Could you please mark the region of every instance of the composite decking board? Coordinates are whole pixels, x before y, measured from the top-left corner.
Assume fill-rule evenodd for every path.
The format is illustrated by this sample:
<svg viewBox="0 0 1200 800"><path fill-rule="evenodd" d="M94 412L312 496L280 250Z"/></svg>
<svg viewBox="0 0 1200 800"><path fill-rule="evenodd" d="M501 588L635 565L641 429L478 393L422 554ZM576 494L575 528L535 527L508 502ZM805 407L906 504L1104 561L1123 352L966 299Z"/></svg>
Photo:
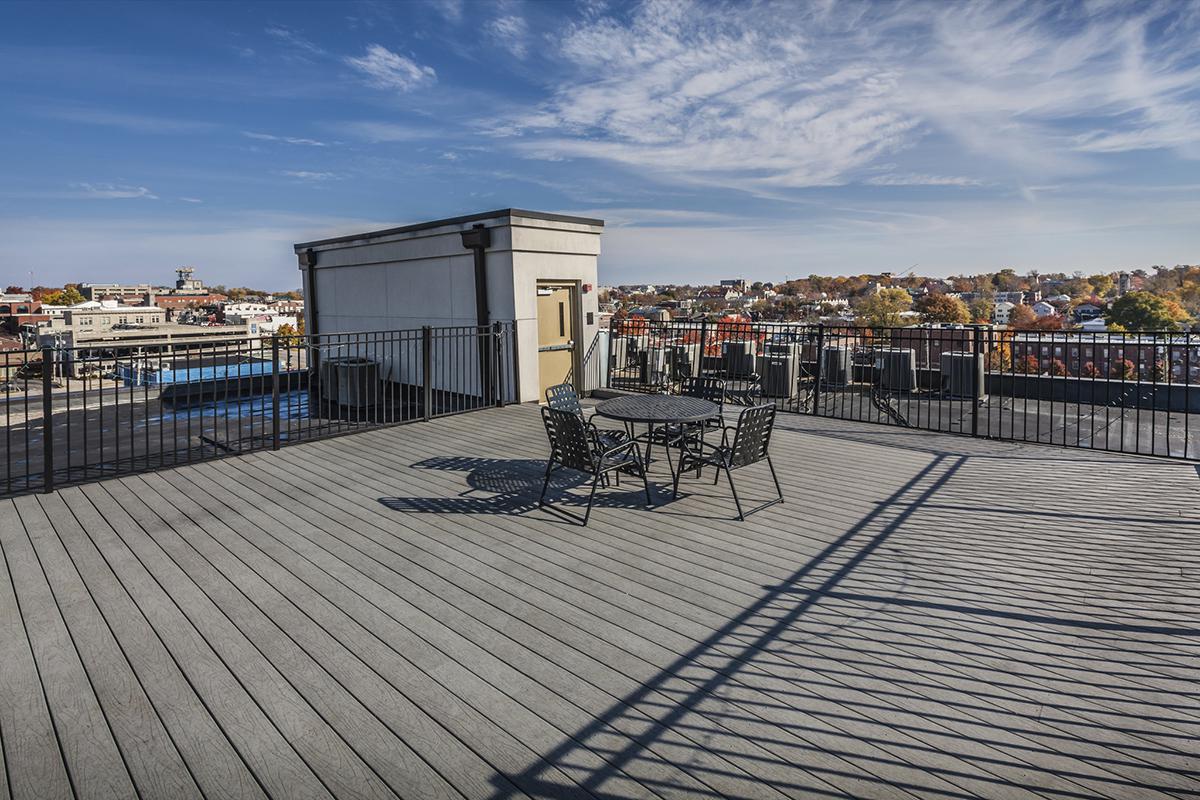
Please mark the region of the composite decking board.
<svg viewBox="0 0 1200 800"><path fill-rule="evenodd" d="M365 619L382 621L385 627L393 632L397 631L398 620L390 616L387 611L377 606L372 607L371 601L348 584L356 583L353 569L350 565L328 560L330 556L322 556L316 548L320 548L321 542L308 542L301 544L294 544L289 548L285 542L272 546L260 541L255 544L283 564L291 564L289 568L296 573L295 581L321 579L330 587L329 578L331 577L343 584L342 588L333 587L333 594L349 599L350 604L359 610ZM433 655L432 647L422 640L418 641L412 638L415 634L409 633L409 647L395 650L397 656L401 649L407 649L409 658L415 654L411 652L414 647L420 647L422 651L428 650L432 657L440 659L441 663L435 660L431 667L435 672L447 670L448 665L444 654ZM304 562L314 562L314 559L331 565L332 569L327 573L314 569L311 563L306 567ZM298 524L296 530L284 530L284 536L291 537L302 534L305 521L297 519ZM464 709L444 708L445 716L451 720L463 715ZM206 488L218 499L229 497L223 493L223 488L215 485ZM195 474L186 476L196 482L197 487L204 485L205 477ZM395 645L395 638L384 631L379 634L381 641L390 639ZM247 517L254 515L252 509L234 504L238 508L246 508ZM330 607L344 614L345 609L330 603ZM352 625L356 624L353 617L346 616L344 621ZM534 751L524 750L527 758L535 755ZM268 528L272 527L272 520L263 520ZM348 592L353 592L359 597L353 598ZM403 622L411 624L411 620L406 618ZM429 702L431 698L426 696L424 701ZM251 532L255 531L255 527L251 527ZM411 665L406 668L412 670Z"/></svg>
<svg viewBox="0 0 1200 800"><path fill-rule="evenodd" d="M446 672L426 661L447 693L463 692L479 703L494 690L552 725L525 753L529 764L517 777L535 795L563 797L564 784L537 783L560 765L580 776L624 766L623 784L599 774L582 781L596 795L627 797L633 780L657 795L694 796L704 785L681 786L693 773L713 785L717 779L685 761L708 746L703 767L750 771L760 758L759 780L796 797L824 787L854 795L1113 797L1196 796L1192 733L1196 728L1194 589L1200 563L1197 474L1185 464L911 432L782 414L772 447L788 501L736 524L724 480L717 488L685 478L680 501L651 513L599 502L590 527L577 529L540 513L504 514L478 501L504 491L479 463L525 462L510 478L528 492L529 464L545 458L544 434L535 409L517 406L315 443L121 481L103 492L160 519L164 530L146 530L118 504L92 506L93 488L61 492L71 514L100 543L55 521L60 512L47 497L41 504L154 706L207 795L206 764L191 765L191 741L151 676L153 650L137 633L183 642L142 582L162 580L128 565L125 540L92 533L93 526L133 538L144 557L148 541L173 536L202 552L211 570L172 545L167 558L219 602L220 612L249 626L259 611L345 686L364 691L369 671L353 660L377 659L374 675L396 670L411 648L436 648L454 668ZM956 477L912 509L897 491L929 463L964 461ZM439 501L447 511L463 490L483 514L409 513L379 504L380 495ZM781 584L784 590L683 664L670 664ZM413 467L419 460L467 453L478 462L461 472ZM854 556L879 527L904 514L903 527L865 559ZM822 559L822 550L883 503L875 525ZM1049 509L1034 529L1010 498L1030 496ZM476 731L462 725L444 739L476 749L491 721ZM492 782L498 770L464 749L464 770ZM1100 491L1112 475L1143 488L1134 499ZM680 760L675 772L639 765L656 750ZM769 479L738 472L749 494L770 496ZM767 632L769 643L740 663L732 655ZM511 783L489 784L493 800L520 794ZM800 584L784 585L796 567L816 560ZM686 696L719 673L712 696ZM402 639L393 625L413 623L418 639ZM46 570L55 598L67 578ZM211 688L201 682L194 703L213 701ZM115 619L124 592L132 622ZM246 742L208 718L209 730ZM486 709L512 727L521 717ZM807 759L820 783L800 778ZM648 728L648 720L666 718L669 731ZM732 794L748 783L715 784ZM287 651L261 646L277 662ZM6 756L11 738L0 716Z"/></svg>
<svg viewBox="0 0 1200 800"><path fill-rule="evenodd" d="M60 610L32 543L31 537L45 534L48 524L35 496L24 496L13 501L24 528L18 535L6 535L11 529L4 529L0 543L4 549L51 715L54 720L64 759L76 798L109 798L134 797L136 793L128 771ZM74 581L57 587L63 594L74 595L82 588Z"/></svg>
<svg viewBox="0 0 1200 800"><path fill-rule="evenodd" d="M166 525L118 481L95 485L94 492L105 491L136 524L118 531L128 547L154 577L259 707L329 792L335 796L370 798L394 798L394 794L285 676L283 672L299 665L286 659L275 662L265 656L248 636L239 629L213 600L206 595L194 579L170 558L156 535L166 533Z"/></svg>
<svg viewBox="0 0 1200 800"><path fill-rule="evenodd" d="M331 521L327 523L322 523L326 525L331 525L334 523ZM660 786L656 783L657 784L653 784L656 789ZM664 756L664 764L668 759L669 758L665 757ZM566 733L562 735L565 737ZM386 577L384 580L386 581ZM693 756L695 755L693 752Z"/></svg>
<svg viewBox="0 0 1200 800"><path fill-rule="evenodd" d="M38 498L46 517L54 519L54 527L25 523L66 623L138 794L144 797L169 797L182 799L201 796L200 790L97 606L86 584L72 562L57 533L56 527L76 524L58 495L46 495Z"/></svg>
<svg viewBox="0 0 1200 800"><path fill-rule="evenodd" d="M211 798L264 798L261 788L151 625L84 530L84 526L91 530L103 529L108 525L76 487L55 494L69 506L70 520L57 514L55 521L59 536L133 668L205 796Z"/></svg>
<svg viewBox="0 0 1200 800"><path fill-rule="evenodd" d="M580 535L582 536L587 535L586 531L580 531Z"/></svg>
<svg viewBox="0 0 1200 800"><path fill-rule="evenodd" d="M320 621L321 627L364 663L388 690L397 694L383 710L395 726L413 728L418 738L417 745L429 751L428 755L453 775L461 770L454 761L471 765L472 752L463 745L457 753L452 745L458 742L450 731L439 728L435 717L425 717L430 712L451 721L471 717L469 709L447 703L414 678L417 668L397 651L390 651L391 659L380 656L380 646L387 646L364 629L361 636L351 637L361 625L352 617L348 616L286 567L285 545L263 541L261 532L280 525L277 521L262 519L253 524L254 510L235 503L229 507L238 517L222 519L219 524L228 531L220 536L221 544L259 576L270 576L269 582L276 591L293 590L287 595L309 619ZM210 497L222 505L228 502L228 496L206 494L203 475L191 472L178 475L148 476L147 481L162 479L170 484L177 477L185 482L190 497ZM470 795L477 794L482 786L472 784L469 774L458 777ZM533 754L515 740L511 740L510 749L519 750L526 759ZM495 756L502 751L490 737L484 750ZM419 707L408 701L408 694L426 705ZM477 768L487 766L487 762L475 755ZM453 760L440 757L449 750ZM481 725L475 732L482 733L487 725ZM210 528L210 533L216 537L219 531Z"/></svg>
<svg viewBox="0 0 1200 800"><path fill-rule="evenodd" d="M581 531L581 534L586 535L586 531Z"/></svg>
<svg viewBox="0 0 1200 800"><path fill-rule="evenodd" d="M506 686L502 674L499 681L493 673L490 678L501 688L511 696L523 690L528 699L521 700L551 720L556 720L556 724L560 724L563 716L561 707L557 705L543 704L539 701L543 700L539 695L540 685L527 681L525 685L516 687ZM465 663L475 664L479 662L486 662L490 656L486 650L477 649L475 653L463 653L459 655ZM527 727L522 726L521 722L515 722L515 729L519 730L529 738L534 738L527 735L533 732ZM670 780L677 782L687 776L677 773L671 775ZM557 733L559 738L567 734L560 729ZM449 653L452 657L456 656L455 652L451 646ZM438 638L435 633L431 640L437 643ZM562 698L552 698L558 703L562 703ZM661 782L663 778L657 777L655 782ZM411 620L405 617L406 624L410 624ZM514 721L510 720L508 724L514 727ZM428 630L422 634L429 635ZM526 743L532 745L533 740ZM444 649L444 644L438 644ZM507 683L512 684L511 678ZM485 702L484 708L488 707Z"/></svg>
<svg viewBox="0 0 1200 800"><path fill-rule="evenodd" d="M586 531L581 531L581 534L585 534L588 532ZM618 531L618 533L623 533L623 531ZM745 530L750 530L748 529L742 529ZM1132 633L1136 633L1135 631Z"/></svg>
<svg viewBox="0 0 1200 800"><path fill-rule="evenodd" d="M104 491L101 483L80 487L80 493L110 525L87 529L88 534L161 639L206 705L268 793L278 797L329 797L329 793L219 656L125 541L124 537L144 536L136 522Z"/></svg>
<svg viewBox="0 0 1200 800"><path fill-rule="evenodd" d="M174 539L154 525L144 526L167 555L193 580L263 654L283 671L285 676L315 710L394 792L409 797L459 797L455 791L431 770L373 715L369 708L352 695L320 665L341 655L335 649L315 648L315 652L304 651L293 637L312 641L304 621L285 629L277 625L266 612L287 601L280 595L265 597L256 592L261 608L250 595L254 576L208 545L215 544L193 519L180 515L187 498L180 496L178 504L168 505L153 491L138 492L136 499L128 486L108 485L116 497L127 508L141 501L175 532ZM391 698L376 696L370 699L378 703L390 702ZM210 556L227 569L222 569L209 560Z"/></svg>
<svg viewBox="0 0 1200 800"><path fill-rule="evenodd" d="M13 582L11 558L4 542L26 535L12 500L0 501L0 607L0 688L0 724L5 752L6 785L15 800L27 798L69 798L74 796L32 648Z"/></svg>

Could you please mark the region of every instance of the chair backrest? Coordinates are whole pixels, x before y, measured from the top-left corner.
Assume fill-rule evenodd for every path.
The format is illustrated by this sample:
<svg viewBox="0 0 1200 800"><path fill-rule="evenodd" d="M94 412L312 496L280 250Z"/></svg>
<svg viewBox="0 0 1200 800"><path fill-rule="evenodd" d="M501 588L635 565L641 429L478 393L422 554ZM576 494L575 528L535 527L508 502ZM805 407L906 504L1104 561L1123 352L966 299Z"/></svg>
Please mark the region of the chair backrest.
<svg viewBox="0 0 1200 800"><path fill-rule="evenodd" d="M776 412L773 404L762 404L745 409L739 416L737 429L731 449L731 466L739 467L754 463L766 457Z"/></svg>
<svg viewBox="0 0 1200 800"><path fill-rule="evenodd" d="M555 410L565 411L573 414L582 415L583 411L579 398L572 384L568 382L548 387L545 393L548 407Z"/></svg>
<svg viewBox="0 0 1200 800"><path fill-rule="evenodd" d="M591 473L594 469L593 443L586 424L581 415L567 411L543 406L541 411L551 449L551 459L569 468Z"/></svg>
<svg viewBox="0 0 1200 800"><path fill-rule="evenodd" d="M703 399L723 405L725 400L725 382L719 378L696 377L689 377L683 381L680 391L681 395Z"/></svg>

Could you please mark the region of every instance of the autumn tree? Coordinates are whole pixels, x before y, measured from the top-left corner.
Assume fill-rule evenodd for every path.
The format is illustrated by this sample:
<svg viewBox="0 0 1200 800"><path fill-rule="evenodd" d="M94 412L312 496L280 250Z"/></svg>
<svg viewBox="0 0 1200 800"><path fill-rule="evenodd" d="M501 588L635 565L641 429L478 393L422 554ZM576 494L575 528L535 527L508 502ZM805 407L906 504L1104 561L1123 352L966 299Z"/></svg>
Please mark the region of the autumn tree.
<svg viewBox="0 0 1200 800"><path fill-rule="evenodd" d="M1027 355L1017 361L1015 368L1015 372L1025 374L1031 374L1035 375L1040 373L1040 367L1038 359L1035 355Z"/></svg>
<svg viewBox="0 0 1200 800"><path fill-rule="evenodd" d="M1032 330L1036 324L1038 319L1034 311L1028 305L1020 304L1014 307L1009 315L1008 327L1015 330Z"/></svg>
<svg viewBox="0 0 1200 800"><path fill-rule="evenodd" d="M970 311L965 303L959 298L939 293L922 296L915 304L914 309L920 313L924 322L937 323L965 324L971 321Z"/></svg>
<svg viewBox="0 0 1200 800"><path fill-rule="evenodd" d="M900 313L908 310L913 303L907 291L897 288L884 288L859 300L856 306L858 318L862 325L869 327L899 327L904 323Z"/></svg>
<svg viewBox="0 0 1200 800"><path fill-rule="evenodd" d="M1181 325L1190 321L1188 314L1176 301L1155 295L1145 291L1132 291L1114 301L1109 310L1106 319L1131 331L1178 331Z"/></svg>

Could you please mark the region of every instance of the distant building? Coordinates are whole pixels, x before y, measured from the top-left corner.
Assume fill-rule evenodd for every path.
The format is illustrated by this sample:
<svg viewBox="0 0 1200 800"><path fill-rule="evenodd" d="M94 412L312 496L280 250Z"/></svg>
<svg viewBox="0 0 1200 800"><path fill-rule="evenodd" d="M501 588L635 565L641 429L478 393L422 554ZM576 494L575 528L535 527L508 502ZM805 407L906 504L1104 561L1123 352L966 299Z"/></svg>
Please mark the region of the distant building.
<svg viewBox="0 0 1200 800"><path fill-rule="evenodd" d="M1022 291L1014 291L1010 292L996 292L992 298L997 302L1007 302L1016 305L1024 304L1026 299L1026 293Z"/></svg>
<svg viewBox="0 0 1200 800"><path fill-rule="evenodd" d="M1010 317L1013 310L1017 305L1008 301L996 301L993 306L993 322L998 325L1005 325L1009 324Z"/></svg>
<svg viewBox="0 0 1200 800"><path fill-rule="evenodd" d="M740 279L725 279L720 281L719 285L723 288L729 288L741 293L745 293L747 284L745 279L738 278Z"/></svg>
<svg viewBox="0 0 1200 800"><path fill-rule="evenodd" d="M149 284L135 284L131 285L119 284L85 283L80 285L80 292L89 301L116 300L122 302L141 300L154 291L154 287Z"/></svg>
<svg viewBox="0 0 1200 800"><path fill-rule="evenodd" d="M1131 275L1126 272L1119 272L1117 286L1119 296L1123 296L1131 290L1132 280Z"/></svg>
<svg viewBox="0 0 1200 800"><path fill-rule="evenodd" d="M1034 303L1031 307L1035 314L1040 318L1048 317L1056 315L1058 311L1054 305L1046 301L1039 301Z"/></svg>
<svg viewBox="0 0 1200 800"><path fill-rule="evenodd" d="M1094 304L1088 303L1083 303L1076 306L1073 311L1076 321L1082 322L1096 318L1103 312L1102 308Z"/></svg>

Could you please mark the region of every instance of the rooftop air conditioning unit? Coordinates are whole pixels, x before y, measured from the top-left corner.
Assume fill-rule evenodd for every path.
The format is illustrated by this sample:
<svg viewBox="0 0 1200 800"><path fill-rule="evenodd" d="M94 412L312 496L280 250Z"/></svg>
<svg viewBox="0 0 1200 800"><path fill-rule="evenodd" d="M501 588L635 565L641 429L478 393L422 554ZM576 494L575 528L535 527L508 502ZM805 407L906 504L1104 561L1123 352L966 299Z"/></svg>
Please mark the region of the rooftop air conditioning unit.
<svg viewBox="0 0 1200 800"><path fill-rule="evenodd" d="M726 376L730 378L750 378L755 372L755 364L754 341L725 341L723 345L723 366Z"/></svg>
<svg viewBox="0 0 1200 800"><path fill-rule="evenodd" d="M785 345L771 348L774 352L765 355L759 359L763 397L780 398L790 398L795 396L798 391L800 361L794 348Z"/></svg>
<svg viewBox="0 0 1200 800"><path fill-rule="evenodd" d="M916 387L915 352L910 348L880 348L875 351L875 361L876 377L881 388L886 391L903 392L912 392Z"/></svg>
<svg viewBox="0 0 1200 800"><path fill-rule="evenodd" d="M850 381L852 349L845 347L830 346L823 348L821 368L821 384L825 386L836 387L844 386Z"/></svg>
<svg viewBox="0 0 1200 800"><path fill-rule="evenodd" d="M974 396L975 386L979 387L979 399L986 397L986 389L983 359L976 360L972 352L943 352L940 357L942 389L949 396L959 398L970 398Z"/></svg>

